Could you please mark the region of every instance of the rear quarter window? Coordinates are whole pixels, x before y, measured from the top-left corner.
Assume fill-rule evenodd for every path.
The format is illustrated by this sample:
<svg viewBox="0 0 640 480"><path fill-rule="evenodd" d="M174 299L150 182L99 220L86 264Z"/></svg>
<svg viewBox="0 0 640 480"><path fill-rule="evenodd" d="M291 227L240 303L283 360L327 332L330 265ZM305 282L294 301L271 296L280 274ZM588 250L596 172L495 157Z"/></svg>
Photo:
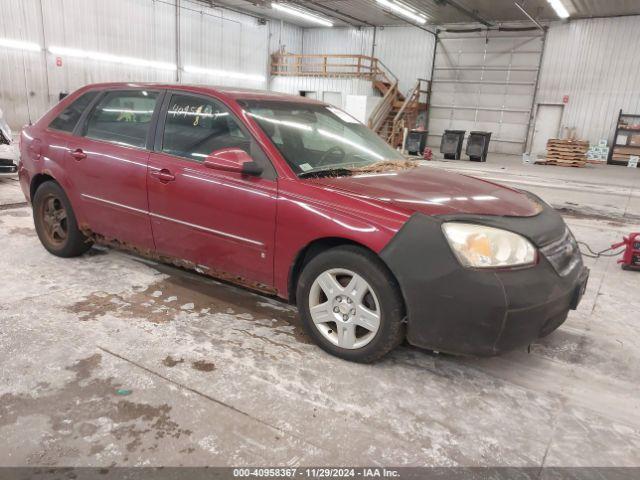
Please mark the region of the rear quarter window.
<svg viewBox="0 0 640 480"><path fill-rule="evenodd" d="M75 128L83 112L91 103L98 94L98 91L90 91L82 95L62 111L49 125L50 129L71 133Z"/></svg>

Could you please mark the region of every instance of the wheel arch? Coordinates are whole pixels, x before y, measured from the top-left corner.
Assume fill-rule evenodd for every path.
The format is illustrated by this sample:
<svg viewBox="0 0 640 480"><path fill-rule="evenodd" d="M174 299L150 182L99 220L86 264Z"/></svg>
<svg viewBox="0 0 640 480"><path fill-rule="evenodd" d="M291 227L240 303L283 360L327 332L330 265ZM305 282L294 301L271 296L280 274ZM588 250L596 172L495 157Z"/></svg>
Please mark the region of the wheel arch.
<svg viewBox="0 0 640 480"><path fill-rule="evenodd" d="M291 304L295 304L297 300L296 295L297 285L300 274L308 262L317 255L323 252L336 247L348 245L358 247L371 253L376 256L387 269L396 282L401 292L398 281L394 274L377 252L364 244L344 237L324 237L313 240L300 250L295 257L289 271L287 288L288 292L288 299ZM400 293L404 302L404 294Z"/></svg>
<svg viewBox="0 0 640 480"><path fill-rule="evenodd" d="M44 183L48 181L52 181L56 183L62 187L58 181L50 174L45 172L46 173L39 173L35 175L31 180L29 190L29 197L31 202L33 202L34 196L38 188Z"/></svg>

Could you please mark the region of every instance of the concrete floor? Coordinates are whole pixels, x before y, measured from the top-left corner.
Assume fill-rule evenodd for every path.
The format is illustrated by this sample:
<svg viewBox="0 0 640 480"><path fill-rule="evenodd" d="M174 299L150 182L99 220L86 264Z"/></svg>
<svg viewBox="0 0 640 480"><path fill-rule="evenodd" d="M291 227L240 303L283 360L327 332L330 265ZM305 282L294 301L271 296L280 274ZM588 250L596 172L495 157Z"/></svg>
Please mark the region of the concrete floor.
<svg viewBox="0 0 640 480"><path fill-rule="evenodd" d="M0 286L0 465L102 466L117 465L221 465L564 466L640 466L640 273L622 271L612 258L585 259L593 275L581 306L557 332L525 349L491 359L449 357L405 346L375 365L357 365L331 357L310 343L299 328L295 310L285 304L192 274L110 250L94 248L82 258L63 260L50 255L41 247L33 229L31 214L14 180L0 179ZM534 191L564 210L575 235L600 250L630 231L640 231L640 172L620 167L569 168L521 165L516 157L492 156L486 165L466 162L431 162L430 167L453 169Z"/></svg>

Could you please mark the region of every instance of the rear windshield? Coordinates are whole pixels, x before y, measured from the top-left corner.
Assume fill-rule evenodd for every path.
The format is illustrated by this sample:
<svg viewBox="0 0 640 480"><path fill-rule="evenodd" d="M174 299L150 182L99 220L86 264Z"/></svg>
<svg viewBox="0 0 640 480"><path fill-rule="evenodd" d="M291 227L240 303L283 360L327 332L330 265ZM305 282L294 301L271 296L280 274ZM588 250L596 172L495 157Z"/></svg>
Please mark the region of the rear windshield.
<svg viewBox="0 0 640 480"><path fill-rule="evenodd" d="M366 167L379 162L392 161L404 161L403 157L373 132L357 120L341 110L330 106L281 101L245 100L239 102L245 109L246 113L256 121L278 149L294 171L299 175L332 169L344 169Z"/></svg>

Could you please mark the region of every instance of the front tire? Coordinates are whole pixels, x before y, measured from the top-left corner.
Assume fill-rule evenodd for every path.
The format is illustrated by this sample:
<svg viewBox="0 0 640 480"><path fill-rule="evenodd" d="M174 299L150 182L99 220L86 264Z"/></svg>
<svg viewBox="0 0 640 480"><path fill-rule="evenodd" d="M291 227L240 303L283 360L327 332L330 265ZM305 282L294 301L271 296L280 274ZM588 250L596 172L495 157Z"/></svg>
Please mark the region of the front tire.
<svg viewBox="0 0 640 480"><path fill-rule="evenodd" d="M67 258L81 255L91 248L92 242L79 230L76 218L70 203L63 189L56 182L48 181L39 186L33 198L33 213L35 228L39 238L45 249L54 255Z"/></svg>
<svg viewBox="0 0 640 480"><path fill-rule="evenodd" d="M375 254L359 247L350 245L333 248L317 255L304 266L297 287L297 303L303 325L308 335L324 350L343 359L357 362L370 363L382 357L401 343L405 336L404 320L404 306L397 282L384 264Z"/></svg>

